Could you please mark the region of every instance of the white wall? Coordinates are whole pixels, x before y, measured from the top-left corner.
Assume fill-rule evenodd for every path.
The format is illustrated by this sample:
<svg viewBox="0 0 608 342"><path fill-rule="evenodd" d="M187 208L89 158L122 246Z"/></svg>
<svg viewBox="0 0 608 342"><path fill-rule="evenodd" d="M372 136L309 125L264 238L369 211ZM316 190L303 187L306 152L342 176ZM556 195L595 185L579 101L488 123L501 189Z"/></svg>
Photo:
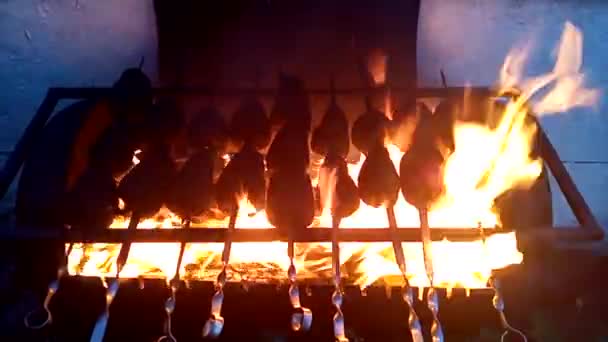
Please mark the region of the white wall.
<svg viewBox="0 0 608 342"><path fill-rule="evenodd" d="M0 114L0 151L10 150L31 118L49 86L75 86L110 85L124 67L137 65L141 56L145 56L145 72L156 78L156 34L153 1L128 0L6 0L0 2Z"/></svg>
<svg viewBox="0 0 608 342"><path fill-rule="evenodd" d="M535 74L550 71L553 65L551 53L558 41L565 21L570 21L584 32L584 53L583 68L588 76L588 85L601 88L605 97L608 86L608 50L603 48L608 40L608 4L600 1L552 0L510 0L500 1L466 0L447 1L441 0L422 0L418 39L418 69L420 86L440 86L439 68L443 68L451 85L492 85L497 78L498 71L507 53L512 46L529 38L535 38L535 48L528 65L529 72ZM608 107L605 101L600 103L597 110L577 110L551 117L543 118L542 123L563 160L608 160ZM585 165L567 165L596 216L604 225L608 227L608 165ZM558 224L575 223L574 218L554 183L554 216Z"/></svg>
<svg viewBox="0 0 608 342"><path fill-rule="evenodd" d="M49 86L109 86L125 67L137 65L141 56L145 56L144 70L155 80L157 67L155 18L152 1L131 0L2 0L0 6L0 164L3 165L6 153L12 149L40 103ZM13 204L13 190L1 204L0 209Z"/></svg>

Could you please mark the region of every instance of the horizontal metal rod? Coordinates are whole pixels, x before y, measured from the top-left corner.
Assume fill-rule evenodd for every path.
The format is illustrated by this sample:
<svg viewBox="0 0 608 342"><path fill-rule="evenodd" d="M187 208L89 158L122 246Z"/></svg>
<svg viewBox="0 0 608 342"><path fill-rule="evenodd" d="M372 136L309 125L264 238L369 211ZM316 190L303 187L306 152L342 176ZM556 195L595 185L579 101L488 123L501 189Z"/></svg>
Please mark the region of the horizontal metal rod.
<svg viewBox="0 0 608 342"><path fill-rule="evenodd" d="M56 240L67 242L98 243L147 242L185 242L196 243L225 242L226 228L158 229L139 229L135 231L129 231L125 229L105 229L85 231L42 229L18 229L0 232L0 241L17 241ZM602 235L577 227L542 228L528 229L517 233L518 240L533 242L538 240L549 241L555 241L564 239L581 241L601 239ZM342 242L391 242L392 238L388 228L345 228L340 230L338 239ZM276 229L236 229L233 236L233 242L260 242L287 241L287 237ZM475 241L481 238L479 229L471 228L433 228L430 235L434 241L446 239L450 241ZM310 228L294 233L295 242L331 242L331 228ZM400 228L397 233L400 240L404 242L420 242L419 228ZM484 233L486 237L495 234L505 232L497 229L485 228Z"/></svg>
<svg viewBox="0 0 608 342"><path fill-rule="evenodd" d="M227 97L248 95L265 96L275 96L278 89L270 88L236 87L232 88L218 88L202 86L196 86L192 87L171 87L153 88L154 95L195 96L212 96ZM438 88L408 88L391 86L391 91L396 92L403 92L414 93L416 97L420 98L431 97L443 97L460 96L467 92L478 95L489 96L495 94L489 87L460 87ZM103 87L63 88L59 87L57 88L51 88L58 98L65 99L93 98L106 96L110 96L113 92L112 88ZM359 87L357 88L341 88L334 90L337 95L364 95L369 92L369 88ZM311 88L306 90L309 95L328 95L333 91L329 88ZM374 87L372 91L382 91L387 88L383 86Z"/></svg>

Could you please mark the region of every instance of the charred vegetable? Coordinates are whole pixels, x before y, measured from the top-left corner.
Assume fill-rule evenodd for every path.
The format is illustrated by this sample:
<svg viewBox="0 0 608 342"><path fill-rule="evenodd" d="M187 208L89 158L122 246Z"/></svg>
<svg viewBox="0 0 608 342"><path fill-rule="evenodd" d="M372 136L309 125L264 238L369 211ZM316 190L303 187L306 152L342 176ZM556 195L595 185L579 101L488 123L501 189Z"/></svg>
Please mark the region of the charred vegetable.
<svg viewBox="0 0 608 342"><path fill-rule="evenodd" d="M329 205L333 216L341 218L347 217L353 214L359 207L360 201L357 187L348 173L347 165L345 160L341 158L333 158L329 157L325 159L324 163L321 167L319 174L319 183L321 202L324 206ZM329 199L332 202L328 203Z"/></svg>
<svg viewBox="0 0 608 342"><path fill-rule="evenodd" d="M283 172L276 172L271 176L267 194L267 203L266 212L270 223L278 229L285 231L290 231L303 229L309 226L312 222L314 218L314 202L313 191L310 179L307 173L304 171L298 174Z"/></svg>
<svg viewBox="0 0 608 342"><path fill-rule="evenodd" d="M266 202L266 190L264 160L262 155L249 145L246 145L242 150L233 157L221 174L216 184L216 197L219 209L226 213L232 213L238 208L238 200L245 194L250 203L258 210L264 209Z"/></svg>
<svg viewBox="0 0 608 342"><path fill-rule="evenodd" d="M217 109L213 107L202 109L195 118L190 122L188 132L188 143L190 147L196 150L200 150L210 148L222 153L224 152L227 146L229 138L229 134L228 127L220 113Z"/></svg>
<svg viewBox="0 0 608 342"><path fill-rule="evenodd" d="M413 135L418 123L422 117L430 118L432 114L426 105L419 103L413 103L407 107L402 111L397 111L389 125L389 135L392 143L398 147L403 152L408 152L414 138Z"/></svg>
<svg viewBox="0 0 608 342"><path fill-rule="evenodd" d="M400 164L400 177L401 189L405 199L409 203L419 209L431 209L442 194L444 190L443 174L445 161L442 154L437 148L431 146L412 149L402 157Z"/></svg>
<svg viewBox="0 0 608 342"><path fill-rule="evenodd" d="M367 204L374 207L384 206L388 208L394 206L397 200L399 191L399 177L391 160L387 149L382 144L376 144L369 152L367 157L363 164L358 177L359 194L361 199Z"/></svg>
<svg viewBox="0 0 608 342"><path fill-rule="evenodd" d="M293 76L282 73L279 76L279 87L273 108L270 114L270 122L274 132L278 131L284 125L289 122L294 123L304 129L311 130L312 115L308 95L302 80Z"/></svg>
<svg viewBox="0 0 608 342"><path fill-rule="evenodd" d="M78 180L70 192L67 193L63 202L63 208L64 222L76 229L83 228L107 228L112 223L115 209L117 208L118 202L117 187L114 179L110 171L92 167L87 169L84 173Z"/></svg>
<svg viewBox="0 0 608 342"><path fill-rule="evenodd" d="M389 121L384 114L372 107L369 98L366 103L367 107L367 111L363 114L355 121L351 130L351 136L353 145L363 153L367 154L378 145L383 145L386 137Z"/></svg>
<svg viewBox="0 0 608 342"><path fill-rule="evenodd" d="M348 121L344 112L339 106L336 101L334 89L332 81L332 93L330 105L323 118L319 126L314 130L311 141L311 148L314 152L324 156L331 155L335 155L345 159L348 154L350 145L349 136L349 128Z"/></svg>
<svg viewBox="0 0 608 342"><path fill-rule="evenodd" d="M245 145L250 145L258 151L264 150L269 144L271 139L270 124L263 106L256 98L246 98L239 106L232 118L229 128L232 143L237 147L237 151Z"/></svg>
<svg viewBox="0 0 608 342"><path fill-rule="evenodd" d="M279 169L283 170L294 170L297 172L307 169L310 163L309 142L309 131L302 128L293 123L289 123L284 126L276 135L268 151L266 159L268 170L275 170Z"/></svg>
<svg viewBox="0 0 608 342"><path fill-rule="evenodd" d="M122 180L119 186L119 196L125 201L125 209L129 211L137 212L142 216L150 216L156 213L166 201L173 182L177 174L174 162L170 154L170 148L166 145L161 145L142 153L141 162L130 171Z"/></svg>
<svg viewBox="0 0 608 342"><path fill-rule="evenodd" d="M194 153L179 172L170 191L167 206L171 211L185 218L199 215L211 207L214 195L213 173L215 153L208 149Z"/></svg>

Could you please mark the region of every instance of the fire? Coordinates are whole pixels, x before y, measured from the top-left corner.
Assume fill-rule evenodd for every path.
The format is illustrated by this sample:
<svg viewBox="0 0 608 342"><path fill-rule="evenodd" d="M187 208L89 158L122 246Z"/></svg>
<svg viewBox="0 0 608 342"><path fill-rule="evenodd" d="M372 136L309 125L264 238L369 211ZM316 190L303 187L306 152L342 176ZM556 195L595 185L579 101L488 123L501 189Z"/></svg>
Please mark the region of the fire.
<svg viewBox="0 0 608 342"><path fill-rule="evenodd" d="M576 27L567 22L558 49L554 71L541 76L524 78L524 65L529 48L515 49L507 56L500 72L499 91L507 92L518 86L519 97L507 101L502 119L494 129L474 124L457 122L454 129L456 150L447 161L445 178L446 192L438 209L429 213L430 227L494 227L500 223L492 208L494 199L507 190L530 185L541 173L542 161L529 158L535 129L523 123L530 104L536 115L546 115L578 106L590 106L597 102L599 92L583 88L584 75L580 71L582 59L582 35ZM459 242L440 241L432 243L435 286L444 287L485 288L491 271L522 262L522 255L517 251L514 232L490 235L485 241ZM391 243L341 243L342 275L351 283L364 287L379 281L400 282L400 271L394 259ZM234 281L286 281L286 271L289 265L285 242L264 243L235 243L232 248L230 278ZM174 275L179 248L177 243L141 243L132 245L129 259L121 274L123 278L142 276L170 278ZM115 264L120 244L80 245L75 246L69 257L69 273L91 276L112 276L116 273ZM189 244L184 254L181 273L185 278L208 280L214 280L220 269L223 243ZM300 279L330 282L332 269L330 243L296 244L295 263ZM351 216L342 220L341 228L387 228L388 222L385 208L372 208L361 202L360 209ZM403 243L408 275L412 286L429 286L425 272L421 243ZM256 212L246 198L242 198L236 224L238 229L271 227L264 211ZM141 229L171 229L180 225L181 219L164 209L153 218L148 218L137 226ZM418 212L400 196L394 209L399 227L419 227ZM331 227L331 217L325 209L322 215L315 220L313 227ZM397 169L402 155L397 146L388 145L389 154ZM206 222L192 226L227 227L228 219ZM129 218L117 217L110 228L120 229L128 226ZM363 160L349 166L349 173L356 182Z"/></svg>

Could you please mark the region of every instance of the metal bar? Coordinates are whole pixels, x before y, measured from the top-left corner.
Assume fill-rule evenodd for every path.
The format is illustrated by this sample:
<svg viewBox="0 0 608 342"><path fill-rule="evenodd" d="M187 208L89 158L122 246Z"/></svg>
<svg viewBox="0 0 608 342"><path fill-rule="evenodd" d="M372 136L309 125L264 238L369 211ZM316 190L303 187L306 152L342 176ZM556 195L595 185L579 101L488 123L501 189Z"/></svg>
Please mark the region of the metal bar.
<svg viewBox="0 0 608 342"><path fill-rule="evenodd" d="M249 95L264 96L275 96L278 89L270 88L238 87L222 88L218 88L203 86L196 86L194 87L172 87L154 88L152 92L156 95L197 96L213 96L228 97ZM451 87L447 88L415 88L417 98L432 97L445 97L460 96L464 95L465 91L475 94L488 96L496 94L489 87ZM57 94L58 98L70 99L93 98L112 96L113 90L108 87L98 87L64 88L59 87L50 89ZM378 86L372 88L361 87L351 88L343 88L335 89L335 93L339 95L364 95L368 93L370 89L374 91L383 91L387 88L384 86ZM332 91L331 88L311 88L306 90L309 95L330 95ZM398 92L411 92L412 88L407 88L395 86L391 86L391 91Z"/></svg>
<svg viewBox="0 0 608 342"><path fill-rule="evenodd" d="M52 88L50 88L33 118L25 130L21 138L8 158L0 172L0 200L4 198L10 186L20 169L34 144L52 113L57 103L59 98L56 91Z"/></svg>
<svg viewBox="0 0 608 342"><path fill-rule="evenodd" d="M106 229L86 231L53 231L49 229L45 230L37 229L0 230L0 241L51 240L57 240L66 242L97 243L119 243L130 242L134 243L151 242L158 242L223 243L228 230L224 228L159 229L139 229L132 231L125 229ZM525 241L590 240L597 240L598 236L587 232L579 226L571 227L532 227L517 233L517 238ZM340 228L339 233L340 242L392 242L393 236L388 228ZM287 241L288 237L276 229L236 229L232 234L233 242L258 242ZM480 230L471 228L432 228L431 233L431 239L436 242L445 239L451 241L475 241L480 239ZM332 232L330 228L311 228L294 234L294 242L332 242ZM420 242L420 228L399 228L395 234L403 242ZM504 232L499 230L484 228L482 233L486 236Z"/></svg>
<svg viewBox="0 0 608 342"><path fill-rule="evenodd" d="M603 238L604 234L603 230L595 218L589 207L566 168L561 161L558 154L543 129L539 124L538 131L539 144L541 157L544 161L555 178L571 209L585 234L591 237L595 240L599 240Z"/></svg>

